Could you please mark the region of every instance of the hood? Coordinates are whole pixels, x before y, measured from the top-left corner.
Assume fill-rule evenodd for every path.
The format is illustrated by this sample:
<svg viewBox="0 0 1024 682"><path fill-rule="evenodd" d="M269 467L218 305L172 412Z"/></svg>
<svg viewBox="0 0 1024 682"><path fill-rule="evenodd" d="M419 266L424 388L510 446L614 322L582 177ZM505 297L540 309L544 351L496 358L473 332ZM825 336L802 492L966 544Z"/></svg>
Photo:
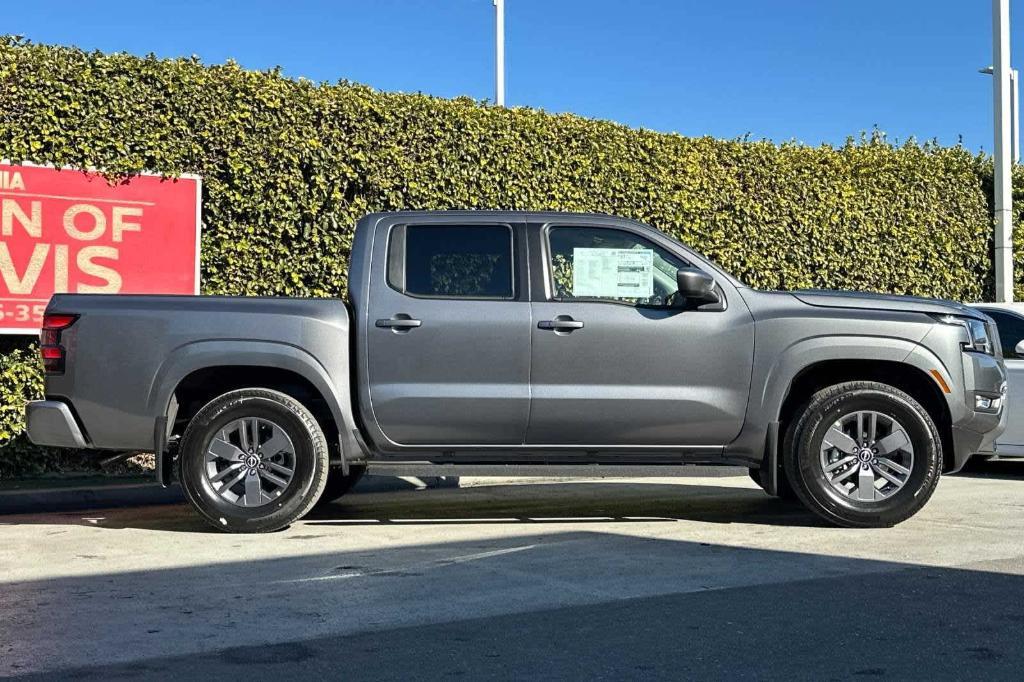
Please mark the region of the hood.
<svg viewBox="0 0 1024 682"><path fill-rule="evenodd" d="M806 304L819 307L863 309L926 313L943 315L948 314L982 319L978 311L956 302L933 298L893 295L864 292L852 292L825 290L796 290L789 293Z"/></svg>

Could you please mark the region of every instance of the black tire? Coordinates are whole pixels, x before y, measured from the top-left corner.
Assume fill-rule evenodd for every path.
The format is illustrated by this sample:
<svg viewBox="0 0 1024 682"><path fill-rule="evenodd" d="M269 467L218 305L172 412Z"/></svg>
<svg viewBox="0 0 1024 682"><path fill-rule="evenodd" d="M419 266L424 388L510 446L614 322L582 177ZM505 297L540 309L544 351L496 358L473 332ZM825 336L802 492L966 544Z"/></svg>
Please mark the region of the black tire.
<svg viewBox="0 0 1024 682"><path fill-rule="evenodd" d="M315 507L321 507L329 504L347 494L365 474L367 468L363 465L350 465L348 476L344 475L340 466L330 468L325 487Z"/></svg>
<svg viewBox="0 0 1024 682"><path fill-rule="evenodd" d="M190 422L183 436L179 461L179 479L188 501L211 525L225 532L248 533L272 532L286 527L306 514L321 496L327 481L329 465L328 445L320 425L306 407L286 394L269 389L252 388L233 391L220 396L202 408ZM294 467L291 480L275 499L260 506L242 507L224 499L213 487L206 472L206 450L213 437L230 422L244 417L254 417L271 421L286 433L294 448Z"/></svg>
<svg viewBox="0 0 1024 682"><path fill-rule="evenodd" d="M877 382L857 381L834 385L815 393L787 429L783 445L783 456L786 475L797 497L807 508L828 521L839 526L868 528L891 527L911 517L925 505L933 493L939 480L943 458L941 440L937 427L928 412L911 396L889 385ZM882 500L863 501L841 494L828 480L819 459L819 451L826 433L844 415L868 409L897 420L905 431L913 448L914 460L903 487Z"/></svg>

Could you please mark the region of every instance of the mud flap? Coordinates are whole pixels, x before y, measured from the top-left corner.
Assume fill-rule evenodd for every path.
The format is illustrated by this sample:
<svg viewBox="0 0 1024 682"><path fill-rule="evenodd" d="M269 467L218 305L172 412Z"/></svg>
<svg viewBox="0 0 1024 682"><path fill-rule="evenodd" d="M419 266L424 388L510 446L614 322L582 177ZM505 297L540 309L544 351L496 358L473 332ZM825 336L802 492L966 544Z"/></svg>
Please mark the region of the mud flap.
<svg viewBox="0 0 1024 682"><path fill-rule="evenodd" d="M768 426L765 455L762 470L760 475L763 488L768 495L775 497L779 494L780 461L778 455L778 442L779 422L770 422Z"/></svg>

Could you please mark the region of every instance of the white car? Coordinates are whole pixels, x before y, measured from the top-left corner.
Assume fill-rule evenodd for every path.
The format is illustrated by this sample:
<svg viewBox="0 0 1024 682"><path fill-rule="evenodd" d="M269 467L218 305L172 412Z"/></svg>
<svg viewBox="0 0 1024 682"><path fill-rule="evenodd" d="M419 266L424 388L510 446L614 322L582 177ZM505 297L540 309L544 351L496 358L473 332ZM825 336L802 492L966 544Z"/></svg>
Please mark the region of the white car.
<svg viewBox="0 0 1024 682"><path fill-rule="evenodd" d="M996 443L996 453L1001 456L1024 457L1024 303L981 303L969 304L992 318L998 330L1008 377L1008 406L1009 412L1007 427Z"/></svg>

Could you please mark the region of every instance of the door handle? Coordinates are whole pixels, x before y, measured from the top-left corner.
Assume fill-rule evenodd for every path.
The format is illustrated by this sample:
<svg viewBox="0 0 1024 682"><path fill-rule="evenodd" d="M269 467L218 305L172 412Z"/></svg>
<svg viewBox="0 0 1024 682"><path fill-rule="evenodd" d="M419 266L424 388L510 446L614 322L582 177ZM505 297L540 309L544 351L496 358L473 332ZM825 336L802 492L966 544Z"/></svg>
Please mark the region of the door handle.
<svg viewBox="0 0 1024 682"><path fill-rule="evenodd" d="M570 331L584 327L584 322L574 320L566 316L561 316L553 320L547 320L538 322L538 329L560 331Z"/></svg>
<svg viewBox="0 0 1024 682"><path fill-rule="evenodd" d="M394 330L407 330L422 326L422 321L415 319L411 319L407 317L396 317L388 319L377 319L374 326L381 328L390 328Z"/></svg>

